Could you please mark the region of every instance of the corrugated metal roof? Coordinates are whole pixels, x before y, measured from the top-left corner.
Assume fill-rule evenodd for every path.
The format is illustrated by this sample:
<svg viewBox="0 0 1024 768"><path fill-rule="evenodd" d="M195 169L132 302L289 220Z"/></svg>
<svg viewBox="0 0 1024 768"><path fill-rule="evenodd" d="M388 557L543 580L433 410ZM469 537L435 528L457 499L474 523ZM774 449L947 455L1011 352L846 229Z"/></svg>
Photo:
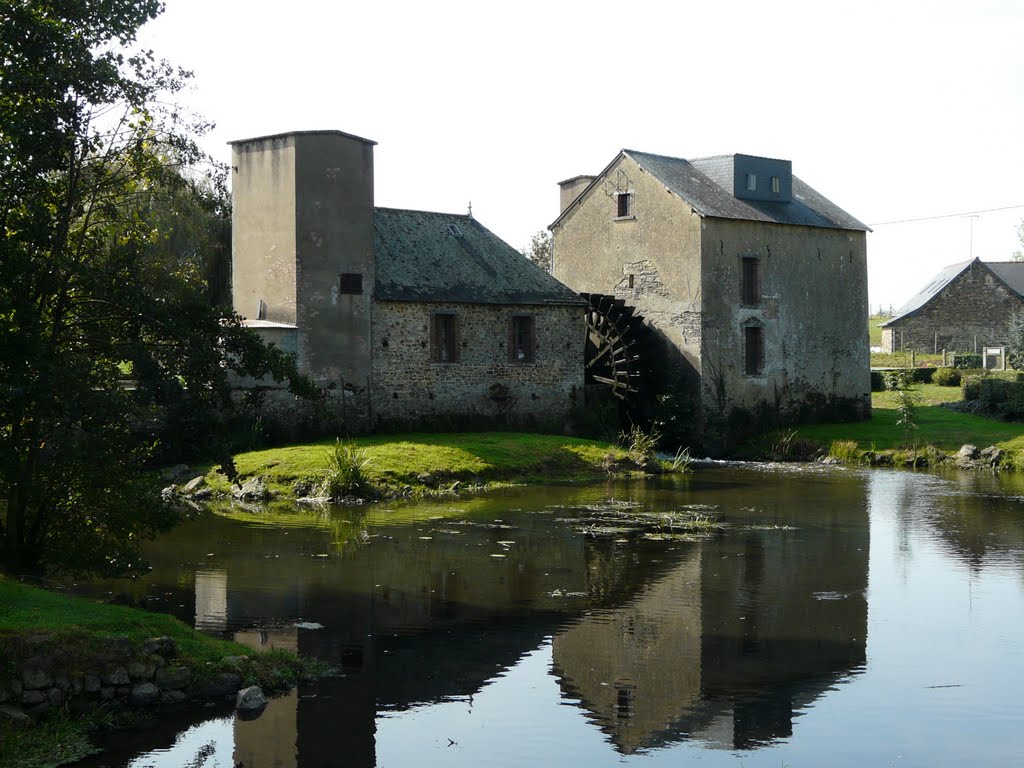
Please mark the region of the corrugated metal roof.
<svg viewBox="0 0 1024 768"><path fill-rule="evenodd" d="M938 273L923 289L904 304L891 319L879 325L885 327L919 310L971 265L975 264L988 269L1012 291L1024 300L1024 262L982 262L979 258L948 266Z"/></svg>
<svg viewBox="0 0 1024 768"><path fill-rule="evenodd" d="M973 263L971 260L948 266L938 273L926 286L903 305L892 318L885 322L880 324L880 327L885 327L918 310L922 307Z"/></svg>
<svg viewBox="0 0 1024 768"><path fill-rule="evenodd" d="M582 298L469 216L451 214L383 208L375 208L376 296L380 300L501 304L557 304L584 305Z"/></svg>
<svg viewBox="0 0 1024 768"><path fill-rule="evenodd" d="M631 150L622 150L646 171L656 177L672 191L688 202L699 214L706 216L827 228L869 231L867 226L840 208L795 176L793 178L793 202L767 202L740 199L734 196L732 174L734 155L726 155L696 159L692 161Z"/></svg>

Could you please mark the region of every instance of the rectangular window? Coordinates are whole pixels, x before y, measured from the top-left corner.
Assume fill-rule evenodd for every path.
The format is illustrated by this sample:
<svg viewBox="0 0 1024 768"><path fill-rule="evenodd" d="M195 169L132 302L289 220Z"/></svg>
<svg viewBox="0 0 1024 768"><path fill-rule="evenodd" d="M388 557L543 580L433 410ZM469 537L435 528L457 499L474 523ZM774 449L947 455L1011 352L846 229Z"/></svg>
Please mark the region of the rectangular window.
<svg viewBox="0 0 1024 768"><path fill-rule="evenodd" d="M530 363L534 362L534 317L525 315L517 315L510 318L509 341L509 353L511 362Z"/></svg>
<svg viewBox="0 0 1024 768"><path fill-rule="evenodd" d="M358 273L342 273L340 276L340 283L339 290L341 294L362 294L362 274Z"/></svg>
<svg viewBox="0 0 1024 768"><path fill-rule="evenodd" d="M780 194L780 178L777 176L772 176L771 179L771 192L774 194Z"/></svg>
<svg viewBox="0 0 1024 768"><path fill-rule="evenodd" d="M749 326L744 328L744 342L745 354L744 371L746 375L753 376L762 375L764 366L764 328L757 326Z"/></svg>
<svg viewBox="0 0 1024 768"><path fill-rule="evenodd" d="M746 190L752 192L757 190L757 174L753 173L748 173L746 176Z"/></svg>
<svg viewBox="0 0 1024 768"><path fill-rule="evenodd" d="M431 329L431 358L433 362L442 363L458 363L459 337L458 317L451 313L437 313L432 316Z"/></svg>
<svg viewBox="0 0 1024 768"><path fill-rule="evenodd" d="M633 197L632 193L621 192L616 195L617 205L617 218L628 217L633 215L632 198Z"/></svg>
<svg viewBox="0 0 1024 768"><path fill-rule="evenodd" d="M746 306L755 306L759 304L760 300L760 290L758 268L758 259L755 257L741 257L741 303Z"/></svg>

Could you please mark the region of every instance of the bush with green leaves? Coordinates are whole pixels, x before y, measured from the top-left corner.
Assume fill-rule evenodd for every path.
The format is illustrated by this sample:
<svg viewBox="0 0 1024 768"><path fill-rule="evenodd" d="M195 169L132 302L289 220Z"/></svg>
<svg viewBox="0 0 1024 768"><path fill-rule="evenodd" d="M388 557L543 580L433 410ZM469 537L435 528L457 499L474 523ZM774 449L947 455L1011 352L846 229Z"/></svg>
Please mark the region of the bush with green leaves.
<svg viewBox="0 0 1024 768"><path fill-rule="evenodd" d="M941 386L950 387L959 386L961 382L961 373L956 369L947 367L938 369L932 374L931 383Z"/></svg>
<svg viewBox="0 0 1024 768"><path fill-rule="evenodd" d="M983 361L981 354L967 353L957 353L953 355L952 367L958 369L975 369L982 368Z"/></svg>
<svg viewBox="0 0 1024 768"><path fill-rule="evenodd" d="M886 371L884 375L887 390L893 392L897 416L897 425L903 428L905 441L909 443L911 434L917 429L917 409L921 401L920 395L913 388L913 376L907 371Z"/></svg>

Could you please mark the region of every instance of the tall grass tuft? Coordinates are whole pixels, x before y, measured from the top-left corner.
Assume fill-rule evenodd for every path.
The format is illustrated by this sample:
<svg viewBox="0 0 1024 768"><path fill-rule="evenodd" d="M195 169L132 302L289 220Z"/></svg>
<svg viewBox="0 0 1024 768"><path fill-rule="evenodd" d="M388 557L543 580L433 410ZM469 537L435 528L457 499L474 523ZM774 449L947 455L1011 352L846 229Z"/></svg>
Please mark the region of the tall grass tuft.
<svg viewBox="0 0 1024 768"><path fill-rule="evenodd" d="M856 464L861 463L862 457L861 451L859 450L857 442L852 440L835 440L830 445L828 455L839 460L845 464Z"/></svg>
<svg viewBox="0 0 1024 768"><path fill-rule="evenodd" d="M327 453L328 470L323 482L322 494L333 499L355 496L367 496L372 490L372 486L364 471L370 461L364 450L358 448L353 441L343 441L338 439Z"/></svg>

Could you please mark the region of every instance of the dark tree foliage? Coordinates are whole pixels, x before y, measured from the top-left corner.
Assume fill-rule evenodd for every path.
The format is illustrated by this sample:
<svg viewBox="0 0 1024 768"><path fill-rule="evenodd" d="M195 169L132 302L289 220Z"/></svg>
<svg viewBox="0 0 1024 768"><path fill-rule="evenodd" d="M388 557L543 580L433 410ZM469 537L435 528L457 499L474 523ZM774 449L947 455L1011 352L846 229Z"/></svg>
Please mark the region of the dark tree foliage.
<svg viewBox="0 0 1024 768"><path fill-rule="evenodd" d="M222 305L226 287L209 280L217 250L226 248L227 220L220 169L212 168L193 140L206 128L170 105L189 76L144 51L132 51L137 30L163 10L156 0L0 0L0 567L9 572L60 570L125 574L138 567L137 544L174 523L174 514L158 503L144 471L169 413L217 424L231 407L230 370L289 380L296 392L313 397L312 384L298 376L290 358L262 344Z"/></svg>

